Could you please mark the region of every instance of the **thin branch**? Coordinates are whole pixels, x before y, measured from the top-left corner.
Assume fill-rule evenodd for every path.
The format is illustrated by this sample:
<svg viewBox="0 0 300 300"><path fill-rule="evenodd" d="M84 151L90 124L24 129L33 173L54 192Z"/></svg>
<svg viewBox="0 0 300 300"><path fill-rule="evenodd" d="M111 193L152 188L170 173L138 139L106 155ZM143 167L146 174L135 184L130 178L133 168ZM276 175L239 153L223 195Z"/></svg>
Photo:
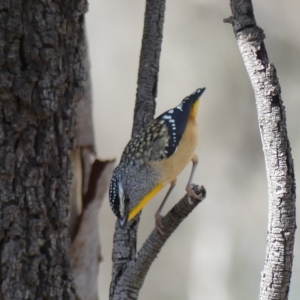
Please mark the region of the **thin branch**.
<svg viewBox="0 0 300 300"><path fill-rule="evenodd" d="M155 100L157 93L157 87L159 67L159 62L161 50L163 28L165 7L165 0L147 0L146 5L144 27L140 60L138 78L138 83L134 115L134 121L132 135L133 136L153 120L155 111ZM116 228L114 236L113 253L113 261L112 280L110 288L110 297L113 297L117 283L127 262L135 258L136 253L137 235L137 231L139 220L139 216L123 230L116 223Z"/></svg>
<svg viewBox="0 0 300 300"><path fill-rule="evenodd" d="M156 104L155 99L157 95L157 91L159 68L159 63L161 51L161 47L163 36L163 28L165 9L165 0L147 0L146 5L143 36L138 75L136 99L134 113L134 119L132 133L132 137L136 134L143 128L152 121L154 117Z"/></svg>
<svg viewBox="0 0 300 300"><path fill-rule="evenodd" d="M257 26L254 16L251 0L230 0L232 16L224 21L232 24L239 48L251 81L255 94L259 125L264 153L267 174L269 197L269 205L268 228L266 257L262 274L259 300L283 300L288 299L288 295L292 270L294 240L296 227L295 210L296 191L295 186L295 177L290 145L287 134L285 109L281 97L281 90L274 65L270 63L263 40L265 36L262 29Z"/></svg>
<svg viewBox="0 0 300 300"><path fill-rule="evenodd" d="M202 198L198 199L194 199L192 204L190 205L186 194L168 213L162 220L164 227L164 235L162 235L154 229L138 253L136 257L126 264L126 266L122 271L122 276L119 278L118 285L112 298L112 300L123 299L129 299L127 295L130 295L130 299L138 299L138 294L151 265L157 256L164 244L179 225L194 209L194 208L206 198L206 189L202 186L193 185L194 192Z"/></svg>
<svg viewBox="0 0 300 300"><path fill-rule="evenodd" d="M188 196L186 195L173 207L163 219L164 231L165 235L162 235L154 229L138 253L136 259L131 260L127 265L120 280L119 286L123 288L118 291L119 295L126 291L126 289L130 288L132 293L138 293L153 262L157 256L164 244L179 225L194 209L194 208L206 198L206 191L204 187L195 185L193 188L194 192L202 198L198 199L194 199L193 203L189 204ZM130 282L131 286L127 283Z"/></svg>

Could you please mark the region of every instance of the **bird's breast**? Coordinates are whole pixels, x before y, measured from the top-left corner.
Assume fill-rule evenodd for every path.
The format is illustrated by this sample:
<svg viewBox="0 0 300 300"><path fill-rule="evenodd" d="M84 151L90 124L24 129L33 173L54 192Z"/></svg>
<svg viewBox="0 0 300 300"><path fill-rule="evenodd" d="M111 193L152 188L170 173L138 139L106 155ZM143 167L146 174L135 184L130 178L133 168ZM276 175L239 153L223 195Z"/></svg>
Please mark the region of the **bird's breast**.
<svg viewBox="0 0 300 300"><path fill-rule="evenodd" d="M198 131L197 124L194 119L189 119L186 126L185 130L180 141L177 149L173 155L166 159L159 161L151 163L153 167L159 170L161 175L161 181L164 186L168 184L176 178L182 171L185 167L191 160L193 156L197 144L198 136Z"/></svg>

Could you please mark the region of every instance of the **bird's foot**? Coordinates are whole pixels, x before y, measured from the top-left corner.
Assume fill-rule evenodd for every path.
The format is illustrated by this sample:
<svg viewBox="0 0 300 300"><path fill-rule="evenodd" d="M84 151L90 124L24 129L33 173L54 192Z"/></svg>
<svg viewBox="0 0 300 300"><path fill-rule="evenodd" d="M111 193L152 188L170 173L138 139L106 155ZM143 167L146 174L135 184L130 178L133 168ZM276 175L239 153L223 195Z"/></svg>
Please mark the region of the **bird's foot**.
<svg viewBox="0 0 300 300"><path fill-rule="evenodd" d="M202 201L205 197L205 195L201 192L198 194L197 195L193 189L194 185L195 184L191 184L186 187L186 191L188 196L188 201L191 206L194 202L193 199L198 199L196 200Z"/></svg>
<svg viewBox="0 0 300 300"><path fill-rule="evenodd" d="M161 214L157 213L155 215L155 228L158 233L162 235L166 235L165 234L163 230L164 226L165 227L162 222L163 216Z"/></svg>

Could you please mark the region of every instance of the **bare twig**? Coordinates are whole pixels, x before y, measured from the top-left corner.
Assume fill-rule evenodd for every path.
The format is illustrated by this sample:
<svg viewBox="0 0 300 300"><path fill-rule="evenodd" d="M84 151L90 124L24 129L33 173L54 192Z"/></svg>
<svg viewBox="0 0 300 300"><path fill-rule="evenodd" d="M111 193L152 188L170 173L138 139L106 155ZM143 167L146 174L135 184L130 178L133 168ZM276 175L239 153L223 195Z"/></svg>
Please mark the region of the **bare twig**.
<svg viewBox="0 0 300 300"><path fill-rule="evenodd" d="M142 247L137 254L135 258L128 262L122 271L122 275L119 279L118 284L115 289L114 295L110 298L114 300L121 299L128 299L128 295L130 295L130 299L138 299L138 294L151 265L163 246L167 240L179 225L193 210L197 205L205 199L206 195L206 189L202 186L200 187L195 185L193 188L194 192L202 198L200 200L195 198L191 206L190 205L186 194L168 213L162 220L164 227L164 235L160 234L154 229Z"/></svg>
<svg viewBox="0 0 300 300"><path fill-rule="evenodd" d="M230 0L232 16L224 21L232 24L239 48L251 81L255 94L259 124L266 165L269 195L269 208L267 246L264 268L262 275L259 299L264 300L284 300L288 298L293 258L293 250L296 226L295 215L295 202L296 198L294 169L290 146L287 134L285 109L281 97L281 90L274 65L269 62L265 46L263 41L265 37L263 30L256 25L251 0Z"/></svg>
<svg viewBox="0 0 300 300"><path fill-rule="evenodd" d="M149 123L153 120L155 111L155 99L157 92L157 86L162 37L164 19L165 5L165 0L147 0L146 5L144 27L138 77L138 85L136 97L132 135L133 136ZM127 262L135 258L136 252L136 243L137 231L139 220L139 215L131 224L127 226L127 230L121 230L117 223L114 236L113 255L113 263L112 280L110 288L110 297L112 298L115 292L116 285Z"/></svg>

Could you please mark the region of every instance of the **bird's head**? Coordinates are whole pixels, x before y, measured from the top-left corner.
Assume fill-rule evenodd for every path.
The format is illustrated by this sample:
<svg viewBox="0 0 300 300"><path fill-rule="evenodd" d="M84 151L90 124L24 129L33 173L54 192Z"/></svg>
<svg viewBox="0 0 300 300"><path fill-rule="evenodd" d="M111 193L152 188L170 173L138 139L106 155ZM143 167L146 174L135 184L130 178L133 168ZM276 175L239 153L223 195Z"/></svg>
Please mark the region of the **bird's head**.
<svg viewBox="0 0 300 300"><path fill-rule="evenodd" d="M109 196L110 206L113 212L117 217L121 228L124 228L128 220L129 208L129 202L130 202L129 198L125 196L124 190L122 184L115 174L112 178L111 181L109 191Z"/></svg>

